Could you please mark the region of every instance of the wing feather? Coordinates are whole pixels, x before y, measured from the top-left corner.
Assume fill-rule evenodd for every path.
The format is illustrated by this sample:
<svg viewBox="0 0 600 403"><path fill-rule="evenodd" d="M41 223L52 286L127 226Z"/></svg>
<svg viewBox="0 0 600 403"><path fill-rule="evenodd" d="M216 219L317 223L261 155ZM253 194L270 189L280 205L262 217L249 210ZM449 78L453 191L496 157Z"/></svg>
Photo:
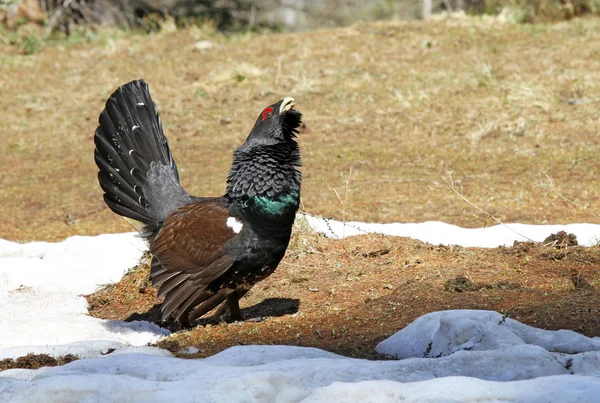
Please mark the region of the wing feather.
<svg viewBox="0 0 600 403"><path fill-rule="evenodd" d="M237 234L226 224L230 213L219 197L197 201L180 207L167 217L150 246L151 252L157 260L152 266L151 274L153 286L159 286L159 297L166 296L162 308L163 320L172 315L179 319L194 307L205 302L201 311L210 306L214 307L223 301L222 296L211 298L216 294L206 289L209 284L224 274L234 263L230 257L223 254L223 246Z"/></svg>

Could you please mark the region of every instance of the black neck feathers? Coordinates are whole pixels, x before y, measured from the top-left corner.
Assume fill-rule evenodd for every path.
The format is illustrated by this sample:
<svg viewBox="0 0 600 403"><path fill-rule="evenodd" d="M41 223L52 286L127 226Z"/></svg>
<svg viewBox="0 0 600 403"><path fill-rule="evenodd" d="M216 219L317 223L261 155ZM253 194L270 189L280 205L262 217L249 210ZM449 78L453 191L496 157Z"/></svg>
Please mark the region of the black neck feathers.
<svg viewBox="0 0 600 403"><path fill-rule="evenodd" d="M301 181L301 173L295 168L301 166L300 154L297 143L293 140L269 145L262 144L250 145L246 144L235 151L233 163L227 179L227 196L233 200L241 200L257 196L271 199L295 193L299 196Z"/></svg>

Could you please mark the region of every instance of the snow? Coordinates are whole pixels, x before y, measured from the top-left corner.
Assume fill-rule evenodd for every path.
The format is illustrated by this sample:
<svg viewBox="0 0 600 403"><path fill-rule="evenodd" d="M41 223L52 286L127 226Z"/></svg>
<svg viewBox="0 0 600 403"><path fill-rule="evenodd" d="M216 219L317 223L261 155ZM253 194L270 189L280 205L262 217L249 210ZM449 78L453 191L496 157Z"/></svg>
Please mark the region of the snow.
<svg viewBox="0 0 600 403"><path fill-rule="evenodd" d="M391 223L387 224L352 222L342 222L304 214L311 228L330 237L339 238L370 233L407 237L437 245L459 245L465 247L483 247L512 246L515 241L529 241L541 242L550 235L562 231L576 235L579 245L586 246L596 245L600 240L600 225L583 223L559 225L534 225L511 223L483 228L464 228L441 222L434 221L419 223Z"/></svg>
<svg viewBox="0 0 600 403"><path fill-rule="evenodd" d="M600 351L600 338L590 338L569 330L549 331L531 327L493 311L467 310L450 310L431 313L419 318L396 334L383 341L376 347L376 351L400 359L415 357L436 357L449 355L461 350L478 351L495 350L499 351L508 347L525 345L532 346L538 346L547 351L559 353L574 354L590 351Z"/></svg>
<svg viewBox="0 0 600 403"><path fill-rule="evenodd" d="M65 366L35 370L9 370L0 373L0 397L5 401L28 402L102 401L163 402L173 398L178 401L255 402L315 402L364 402L406 401L491 402L507 401L524 402L594 402L600 391L600 378L583 373L572 375L562 362L546 357L547 351L520 347L503 351L462 352L436 359L421 358L387 361L373 361L345 358L315 349L289 346L239 346L203 360L189 360L145 354L129 353L75 361Z"/></svg>
<svg viewBox="0 0 600 403"><path fill-rule="evenodd" d="M600 339L587 337L569 330L549 331L533 328L491 311L458 310L431 313L423 316L377 346L377 351L397 359L374 361L347 358L317 349L288 346L237 346L205 359L179 359L162 349L147 346L169 332L151 323L100 320L87 315L87 303L81 295L90 293L103 284L119 280L124 273L136 264L146 246L130 233L92 237L73 237L59 243L36 242L23 244L0 240L0 303L3 308L0 318L0 359L18 357L30 353L47 353L55 356L73 354L83 358L63 366L35 370L17 369L0 372L0 402L163 402L171 399L184 402L488 402L595 402L600 394ZM479 229L464 229L443 223L387 224L344 223L307 216L310 225L330 236L340 237L371 231L416 238L427 242L489 247L510 244L520 236L502 226ZM589 224L542 226L510 224L517 232L538 241L560 230L576 233L580 244L593 245L600 239L600 226ZM194 354L199 350L188 346L181 354Z"/></svg>
<svg viewBox="0 0 600 403"><path fill-rule="evenodd" d="M4 307L0 320L0 358L17 357L27 350L39 352L50 351L58 345L87 341L112 341L128 345L141 346L155 341L169 332L149 322L130 322L102 320L87 316L87 302L82 295L92 293L102 285L120 280L127 270L135 266L146 247L142 240L130 233L91 237L75 236L58 243L35 242L24 244L0 240L0 306ZM14 347L20 348L7 350Z"/></svg>

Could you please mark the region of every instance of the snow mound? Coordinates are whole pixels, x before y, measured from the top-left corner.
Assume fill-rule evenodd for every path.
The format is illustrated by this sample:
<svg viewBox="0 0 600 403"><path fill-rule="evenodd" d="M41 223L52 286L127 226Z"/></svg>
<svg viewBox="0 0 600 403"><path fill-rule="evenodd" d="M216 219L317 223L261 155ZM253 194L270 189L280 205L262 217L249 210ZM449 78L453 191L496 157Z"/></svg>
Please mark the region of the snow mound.
<svg viewBox="0 0 600 403"><path fill-rule="evenodd" d="M400 359L418 357L442 357L461 351L474 351L501 350L507 348L526 345L532 349L536 346L550 352L572 354L590 351L600 351L600 339L587 337L570 330L549 331L531 327L493 311L469 310L448 310L450 311L435 312L424 315L391 337L377 344L376 351Z"/></svg>

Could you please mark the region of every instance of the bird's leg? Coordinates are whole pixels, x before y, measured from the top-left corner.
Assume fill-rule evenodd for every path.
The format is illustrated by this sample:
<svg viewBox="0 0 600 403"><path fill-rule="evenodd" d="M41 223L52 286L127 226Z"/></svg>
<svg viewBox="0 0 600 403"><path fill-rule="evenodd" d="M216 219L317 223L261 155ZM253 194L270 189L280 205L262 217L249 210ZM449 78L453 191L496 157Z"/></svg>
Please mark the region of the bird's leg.
<svg viewBox="0 0 600 403"><path fill-rule="evenodd" d="M231 292L224 303L219 306L219 307L213 315L211 319L213 321L217 321L228 309L230 313L229 321L242 321L243 319L239 305L239 301L242 297L246 295L250 288L238 288ZM233 310L230 307L230 299L234 305ZM236 307L237 305L237 311L240 315L235 316Z"/></svg>
<svg viewBox="0 0 600 403"><path fill-rule="evenodd" d="M214 314L211 319L217 321L218 317L219 318L227 311L228 307L228 303L226 302L224 303L222 303Z"/></svg>
<svg viewBox="0 0 600 403"><path fill-rule="evenodd" d="M239 305L239 298L238 293L235 291L227 295L227 305L230 313L230 317L231 321L243 321L243 319Z"/></svg>
<svg viewBox="0 0 600 403"><path fill-rule="evenodd" d="M177 322L179 323L180 329L178 330L185 330L191 328L190 323L188 319L187 313L183 314L185 315L180 316L177 320Z"/></svg>

